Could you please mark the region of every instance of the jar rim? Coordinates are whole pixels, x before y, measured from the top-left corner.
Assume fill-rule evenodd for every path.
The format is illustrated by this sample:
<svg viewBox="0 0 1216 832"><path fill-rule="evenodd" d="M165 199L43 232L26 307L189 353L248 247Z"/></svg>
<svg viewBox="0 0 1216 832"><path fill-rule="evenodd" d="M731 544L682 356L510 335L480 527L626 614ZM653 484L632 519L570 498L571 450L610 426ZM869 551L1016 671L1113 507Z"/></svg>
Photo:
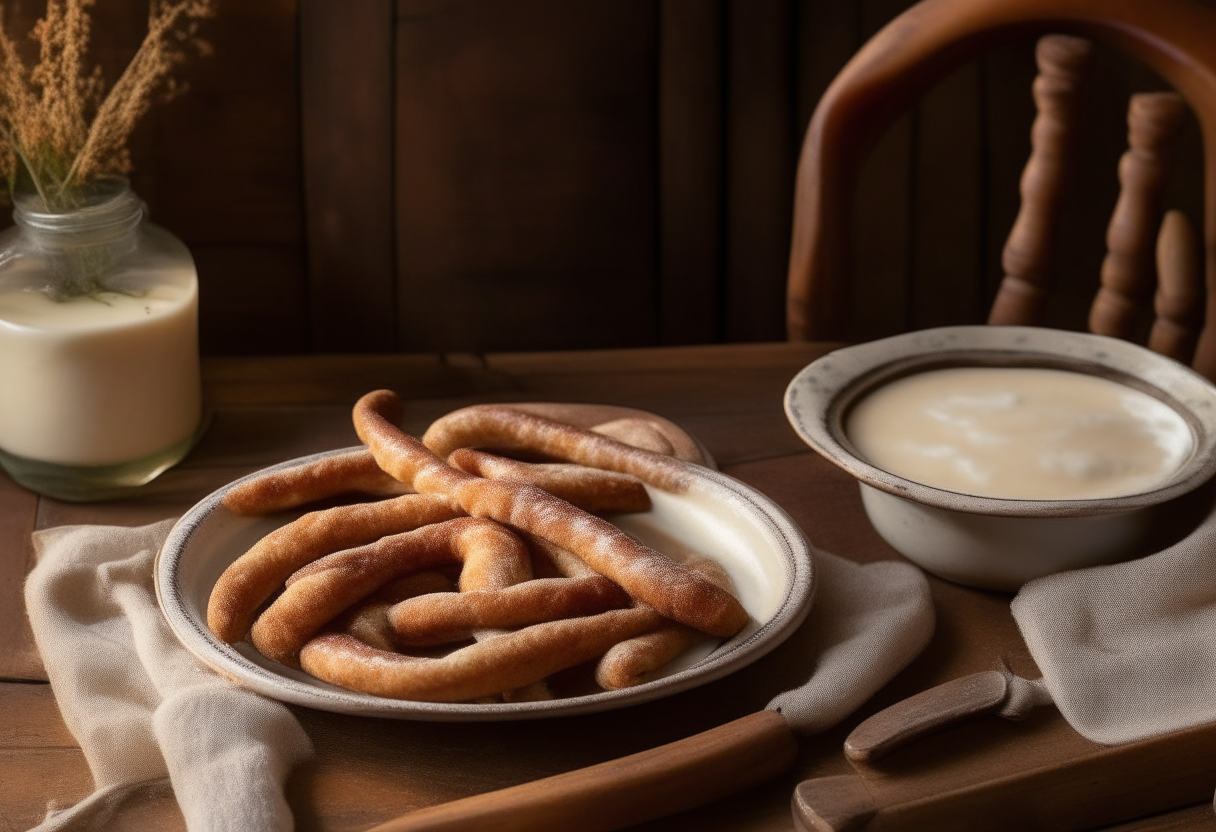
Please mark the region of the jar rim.
<svg viewBox="0 0 1216 832"><path fill-rule="evenodd" d="M128 179L121 176L102 176L91 182L84 192L84 202L80 207L62 212L39 210L43 204L38 194L19 194L14 197L13 219L19 226L42 232L76 232L84 230L112 230L120 232L133 229L143 218L143 203L130 188Z"/></svg>

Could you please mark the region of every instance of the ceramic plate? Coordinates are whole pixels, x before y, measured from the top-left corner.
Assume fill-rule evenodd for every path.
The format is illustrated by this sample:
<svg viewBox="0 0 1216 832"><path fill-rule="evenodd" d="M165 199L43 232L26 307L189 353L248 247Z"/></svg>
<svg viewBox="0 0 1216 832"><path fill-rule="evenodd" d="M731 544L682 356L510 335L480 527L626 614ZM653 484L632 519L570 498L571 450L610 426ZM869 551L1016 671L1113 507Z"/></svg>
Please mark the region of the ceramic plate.
<svg viewBox="0 0 1216 832"><path fill-rule="evenodd" d="M188 650L216 671L257 692L285 702L338 712L381 717L450 721L525 719L589 713L637 704L693 688L738 670L773 649L801 623L812 603L815 582L812 551L796 526L774 502L742 483L710 469L692 466L696 486L683 496L652 490L653 508L648 512L609 519L653 548L675 556L688 549L712 556L726 568L752 620L744 630L726 642L710 641L693 647L669 666L662 677L632 688L539 702L484 704L428 703L388 699L344 690L262 657L247 641L230 646L216 639L204 623L209 592L223 570L259 538L297 515L252 518L236 515L221 505L222 496L236 482L211 494L183 516L168 537L156 564L156 588L159 604L172 630ZM268 468L274 470L326 456L319 454Z"/></svg>

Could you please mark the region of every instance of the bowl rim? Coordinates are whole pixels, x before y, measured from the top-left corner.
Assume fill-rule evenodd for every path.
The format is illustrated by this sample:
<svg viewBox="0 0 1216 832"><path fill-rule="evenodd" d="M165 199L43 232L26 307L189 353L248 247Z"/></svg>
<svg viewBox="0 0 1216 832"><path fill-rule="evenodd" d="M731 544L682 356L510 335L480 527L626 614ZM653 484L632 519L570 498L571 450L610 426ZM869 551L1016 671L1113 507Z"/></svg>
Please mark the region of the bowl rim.
<svg viewBox="0 0 1216 832"><path fill-rule="evenodd" d="M866 485L926 505L974 514L1019 517L1077 517L1129 511L1163 503L1197 488L1216 474L1216 386L1187 366L1133 343L1100 335L1039 327L975 325L920 330L838 349L817 359L797 373L787 387L784 402L787 417L799 436L819 453ZM993 498L954 492L910 480L877 467L861 459L844 432L844 418L850 406L872 389L902 376L938 368L977 366L1039 367L1083 372L1116 381L1153 396L1175 409L1189 424L1195 442L1189 457L1170 477L1152 490L1125 495L1074 500Z"/></svg>

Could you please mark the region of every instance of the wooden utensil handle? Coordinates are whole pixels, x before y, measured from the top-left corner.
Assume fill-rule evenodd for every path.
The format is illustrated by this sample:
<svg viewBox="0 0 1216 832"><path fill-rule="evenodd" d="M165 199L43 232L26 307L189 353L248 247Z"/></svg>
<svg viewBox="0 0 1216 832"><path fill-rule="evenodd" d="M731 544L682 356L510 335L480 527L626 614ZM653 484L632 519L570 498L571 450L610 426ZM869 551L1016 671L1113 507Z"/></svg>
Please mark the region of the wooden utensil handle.
<svg viewBox="0 0 1216 832"><path fill-rule="evenodd" d="M871 762L897 748L958 721L998 710L1006 700L1009 686L1004 675L997 671L987 671L959 678L914 695L871 716L856 727L846 739L844 746L846 756L857 762Z"/></svg>
<svg viewBox="0 0 1216 832"><path fill-rule="evenodd" d="M419 810L374 827L368 832L457 832L492 829L496 832L564 832L575 829L585 832L605 832L682 811L743 790L779 774L793 763L798 745L785 719L778 713L765 710L670 744L593 766L528 783Z"/></svg>

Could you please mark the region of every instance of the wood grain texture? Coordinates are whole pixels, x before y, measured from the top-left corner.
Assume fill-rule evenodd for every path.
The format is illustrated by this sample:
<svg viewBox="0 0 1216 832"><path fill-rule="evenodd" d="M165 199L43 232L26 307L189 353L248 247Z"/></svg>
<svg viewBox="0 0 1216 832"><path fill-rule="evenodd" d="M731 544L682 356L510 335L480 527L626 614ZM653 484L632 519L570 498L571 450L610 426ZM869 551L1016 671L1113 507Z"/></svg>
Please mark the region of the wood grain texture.
<svg viewBox="0 0 1216 832"><path fill-rule="evenodd" d="M0 683L0 751L0 824L5 829L24 830L41 823L50 808L66 808L91 793L93 786L87 762L61 718L50 688L47 684ZM135 832L141 830L176 832L186 827L168 784L165 780L138 792L131 799L119 805L110 817L97 819L107 832Z"/></svg>
<svg viewBox="0 0 1216 832"><path fill-rule="evenodd" d="M200 350L203 355L289 354L305 351L308 337L308 299L303 283L304 259L298 245L191 242L190 247L200 275Z"/></svg>
<svg viewBox="0 0 1216 832"><path fill-rule="evenodd" d="M42 684L22 684L0 683L0 698L7 718L0 726L0 743L6 749L30 749L77 748L76 742L60 717L56 703L49 686Z"/></svg>
<svg viewBox="0 0 1216 832"><path fill-rule="evenodd" d="M491 825L504 832L562 832L575 828L589 832L607 832L678 812L747 789L784 771L796 757L797 743L784 718L774 711L760 711L697 735L656 748L583 769L415 812L374 827L370 832L449 832Z"/></svg>
<svg viewBox="0 0 1216 832"><path fill-rule="evenodd" d="M798 441L780 409L781 394L790 377L829 345L783 343L570 353L498 354L478 363L457 361L462 370L441 388L426 388L441 361L414 356L209 359L206 365L209 392L224 390L213 431L188 459L139 500L89 506L47 502L19 509L17 527L71 522L142 522L181 508L241 472L306 450L349 443L343 427L351 384L389 382L403 389L435 390L407 400L407 424L420 428L450 408L475 401L598 401L648 409L679 423L707 443L724 472L760 489L785 510L815 545L864 563L898 557L866 522L854 481ZM286 791L300 830L356 832L410 811L582 768L687 737L760 709L773 697L772 674L806 659L784 644L746 670L692 691L626 710L553 721L468 724L375 720L294 708L319 753L291 775ZM929 579L939 622L934 640L919 659L840 728L802 742L792 771L758 788L634 828L644 832L790 832L790 792L803 779L854 773L840 749L846 734L863 718L934 684L992 668L997 657L1028 679L1038 674L1008 610L1008 597ZM1050 708L1020 723L983 719L949 729L885 757L882 778L935 794L959 796L959 785L997 782L1100 757L1128 777L1140 776L1139 768L1120 762L1120 749L1102 749L1081 738ZM45 684L0 684L0 782L19 786L0 790L0 816L20 830L39 820L49 799L71 804L90 789L84 758L69 742ZM126 808L148 829L181 829L172 801L150 793ZM1086 795L1091 779L1066 777L1057 783L1044 773L1041 790L1075 817L1083 813L1069 795ZM1153 771L1187 773L1189 756L1147 759ZM20 605L10 586L1 586L0 609ZM14 643L0 638L0 656L10 656ZM5 559L19 542L1 538ZM976 819L971 809L958 808L958 819ZM486 390L485 377L506 385Z"/></svg>
<svg viewBox="0 0 1216 832"><path fill-rule="evenodd" d="M860 169L853 201L838 208L847 213L850 231L844 231L834 244L846 249L856 258L853 276L842 289L849 297L848 317L842 317L835 322L838 328L847 321L848 330L840 329L840 338L847 331L850 339L865 340L907 330L911 325L911 284L915 154L915 114L909 111L894 121L877 140ZM859 8L862 43L912 4L904 0L868 0ZM793 220L795 239L802 227L796 214Z"/></svg>
<svg viewBox="0 0 1216 832"><path fill-rule="evenodd" d="M201 332L204 354L225 355L404 349L488 350L708 342L783 337L782 301L789 251L793 145L825 88L864 40L910 6L910 0L730 2L726 0L647 0L632 4L553 4L532 0L477 4L462 0L323 2L319 0L224 0L204 31L215 52L186 66L187 94L152 111L133 137L134 183L153 215L190 245L202 274ZM1028 32L999 54L948 78L883 139L864 167L843 243L854 266L852 302L832 317L855 340L970 317L994 291L1000 246L1019 204L1008 183L1025 160L1029 109ZM1086 109L1091 151L1078 167L1085 207L1063 218L1059 258L1063 275L1046 324L1082 327L1103 253L1101 239L1117 189L1111 174L1127 91L1160 87L1161 79L1102 56L1096 106ZM95 52L108 73L116 71L141 37L146 5L142 0L114 0L96 9ZM1186 127L1184 161L1167 189L1169 205L1203 217L1201 126ZM37 3L19 9L23 29L37 13Z"/></svg>
<svg viewBox="0 0 1216 832"><path fill-rule="evenodd" d="M417 0L398 3L396 97L396 233L400 345L406 349L526 349L646 344L655 342L655 19L650 4L601 1L574 4L545 0L484 4Z"/></svg>
<svg viewBox="0 0 1216 832"><path fill-rule="evenodd" d="M338 4L321 0L299 0L301 123L310 315L309 346L315 352L388 352L396 349L396 304L393 238L393 0L360 0Z"/></svg>
<svg viewBox="0 0 1216 832"><path fill-rule="evenodd" d="M798 0L794 12L796 50L795 54L797 79L795 128L801 137L821 96L864 40L863 25L874 25L874 20L864 21L863 7L856 3L823 3L816 0Z"/></svg>
<svg viewBox="0 0 1216 832"><path fill-rule="evenodd" d="M200 275L200 342L206 354L286 353L307 350L307 292L304 269L296 3L291 0L219 0L216 16L206 23L202 33L214 49L214 56L192 60L184 74L188 92L165 107L154 107L136 135L133 187L150 204L152 220L175 232L194 252Z"/></svg>
<svg viewBox="0 0 1216 832"><path fill-rule="evenodd" d="M1198 805L1119 825L1108 828L1107 832L1213 832L1216 828L1216 814L1213 810L1212 803L1207 800Z"/></svg>
<svg viewBox="0 0 1216 832"><path fill-rule="evenodd" d="M1216 734L1210 725L1103 751L1059 760L1047 770L1023 770L1002 778L977 779L948 764L935 770L904 771L900 777L891 777L889 772L861 773L848 780L849 806L841 808L842 778L832 777L798 787L807 819L816 816L816 801L824 798L826 814L840 819L837 824L818 827L827 830L901 829L949 832L973 829L976 818L984 818L985 827L995 832L1032 828L1052 832L1073 832L1192 805L1211 794L1212 767L1204 762L1204 750Z"/></svg>
<svg viewBox="0 0 1216 832"><path fill-rule="evenodd" d="M784 288L790 224L790 205L795 157L793 116L794 80L793 4L785 0L728 0L729 52L727 57L726 126L727 177L724 341L762 341L777 337L784 317Z"/></svg>
<svg viewBox="0 0 1216 832"><path fill-rule="evenodd" d="M9 601L0 605L0 680L30 680L45 681L46 677L33 638L21 599L25 577L32 565L32 550L30 535L34 528L34 515L37 503L37 497L14 483L6 473L0 472L0 597Z"/></svg>
<svg viewBox="0 0 1216 832"><path fill-rule="evenodd" d="M972 322L982 317L986 299L981 278L984 251L985 182L983 174L984 147L982 131L983 79L979 64L972 62L956 71L928 92L918 105L914 122L915 135L911 200L910 327L916 329Z"/></svg>
<svg viewBox="0 0 1216 832"><path fill-rule="evenodd" d="M998 671L986 671L956 679L910 697L867 719L851 732L844 743L845 755L855 763L872 763L900 747L958 721L994 712L1005 703L1009 687L1004 674Z"/></svg>
<svg viewBox="0 0 1216 832"><path fill-rule="evenodd" d="M877 814L880 808L859 777L848 775L836 775L802 782L795 789L792 804L796 829L800 832L857 832L865 827Z"/></svg>
<svg viewBox="0 0 1216 832"><path fill-rule="evenodd" d="M725 244L725 108L724 96L727 31L726 4L714 0L659 0L658 82L659 269L659 342L665 344L708 343L722 339L723 252Z"/></svg>
<svg viewBox="0 0 1216 832"><path fill-rule="evenodd" d="M837 74L847 63L868 34L864 26L874 27L879 14L865 14L866 3L825 3L814 0L799 0L795 10L795 23L797 27L796 71L797 75L795 128L798 136L803 135L818 102ZM873 315L882 313L882 304L858 302L850 305L850 322L848 330L854 337L863 338L865 333L881 331L881 325L875 325ZM885 209L886 201L880 197L868 205L860 198L857 208L859 223L870 229L878 227L878 222L871 223L868 217L873 205L882 213ZM855 273L853 298L865 298L873 295L866 283L869 273L860 270ZM877 238L861 233L853 259L857 263L861 253ZM776 337L786 337L784 324Z"/></svg>

